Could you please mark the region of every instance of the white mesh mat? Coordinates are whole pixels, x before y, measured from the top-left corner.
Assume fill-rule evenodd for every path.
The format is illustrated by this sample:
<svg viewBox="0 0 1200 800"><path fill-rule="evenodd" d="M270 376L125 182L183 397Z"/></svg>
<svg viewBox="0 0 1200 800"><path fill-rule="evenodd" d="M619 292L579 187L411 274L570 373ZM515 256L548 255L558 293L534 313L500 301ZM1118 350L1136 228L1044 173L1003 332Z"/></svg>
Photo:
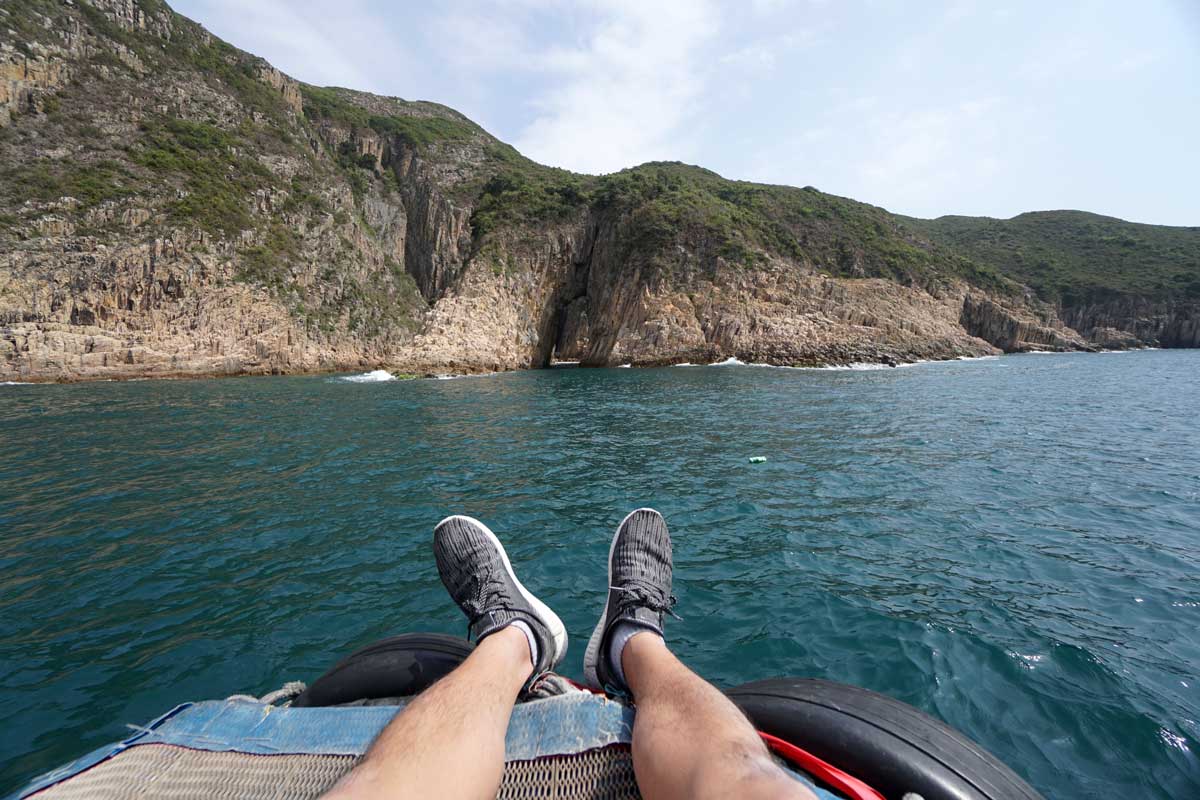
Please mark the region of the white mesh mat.
<svg viewBox="0 0 1200 800"><path fill-rule="evenodd" d="M168 800L296 800L319 797L359 760L357 756L331 755L254 755L241 753L201 751L161 744L146 744L131 748L33 796L39 800L123 800L127 797ZM498 799L513 800L528 798L630 800L641 798L635 782L631 752L627 746L612 746L573 754L506 763Z"/></svg>

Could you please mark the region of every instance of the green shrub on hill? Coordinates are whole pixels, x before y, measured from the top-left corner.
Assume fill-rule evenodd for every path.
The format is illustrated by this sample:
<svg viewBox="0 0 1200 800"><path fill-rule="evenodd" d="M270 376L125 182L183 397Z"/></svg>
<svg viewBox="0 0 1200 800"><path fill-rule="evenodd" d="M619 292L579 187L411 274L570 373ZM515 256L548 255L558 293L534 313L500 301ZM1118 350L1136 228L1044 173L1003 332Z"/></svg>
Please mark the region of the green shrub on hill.
<svg viewBox="0 0 1200 800"><path fill-rule="evenodd" d="M248 201L255 190L271 185L274 181L269 171L256 160L243 154L239 136L208 123L160 117L142 123L139 140L129 149L134 162L155 172L174 177L181 182L187 194L169 202L169 217L181 224L195 224L204 229L231 234L253 226Z"/></svg>
<svg viewBox="0 0 1200 800"><path fill-rule="evenodd" d="M1034 288L1043 299L1068 305L1107 300L1123 295L1200 297L1200 228L1171 227L1140 224L1078 211L1029 212L1007 220L953 216L933 220L905 219L905 224L944 245Z"/></svg>
<svg viewBox="0 0 1200 800"><path fill-rule="evenodd" d="M450 141L463 141L479 134L480 128L461 120L425 115L377 115L347 99L338 89L330 87L317 87L301 83L305 117L313 121L328 120L342 124L354 129L369 129L382 136L399 138L413 148L421 150L436 143Z"/></svg>
<svg viewBox="0 0 1200 800"><path fill-rule="evenodd" d="M104 160L89 164L76 164L47 159L5 169L0 174L0 186L10 205L19 205L27 200L42 202L55 201L63 197L72 197L79 201L79 210L87 210L107 200L119 199L133 194L136 188L136 182L132 174L121 163L111 160Z"/></svg>
<svg viewBox="0 0 1200 800"><path fill-rule="evenodd" d="M242 249L240 265L236 277L240 281L256 283L271 289L278 294L286 289L288 282L288 263L298 259L301 242L300 236L291 228L275 222L268 230L262 244Z"/></svg>
<svg viewBox="0 0 1200 800"><path fill-rule="evenodd" d="M581 209L589 204L595 179L560 169L542 166L522 156L509 146L497 143L485 149L492 175L478 189L473 201L472 229L477 243L491 231L505 224L551 224L569 220Z"/></svg>

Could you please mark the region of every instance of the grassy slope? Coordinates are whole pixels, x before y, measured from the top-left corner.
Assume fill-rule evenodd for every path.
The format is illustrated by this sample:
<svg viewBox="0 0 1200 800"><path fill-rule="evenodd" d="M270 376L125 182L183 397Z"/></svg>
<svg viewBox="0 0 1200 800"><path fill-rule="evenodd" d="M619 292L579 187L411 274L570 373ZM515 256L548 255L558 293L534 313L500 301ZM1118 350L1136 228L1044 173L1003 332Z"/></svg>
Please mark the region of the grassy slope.
<svg viewBox="0 0 1200 800"><path fill-rule="evenodd" d="M305 87L305 115L398 135L411 145L423 147L472 139L482 143L485 157L471 178L454 189L459 200L474 207L473 224L477 244L498 228L550 225L578 218L583 211L628 215L633 222L631 247L665 253L683 235L693 242L703 241L733 267L751 265L770 254L805 263L830 274L852 277L881 277L932 288L956 277L997 293L1014 293L1025 283L1046 300L1072 302L1132 294L1150 297L1200 297L1200 229L1142 225L1075 211L1029 213L1007 220L960 217L920 220L893 215L882 209L806 187L802 189L729 180L702 168L674 162L649 163L604 176L582 175L537 164L451 110L431 104L401 103L406 117L380 118L353 104L357 94Z"/></svg>
<svg viewBox="0 0 1200 800"><path fill-rule="evenodd" d="M1200 299L1200 229L1139 224L1079 211L1048 211L1022 214L1007 220L978 217L948 216L933 220L904 219L904 223L935 241L993 267L1034 288L1043 299L1071 305L1084 302L1101 301L1125 295Z"/></svg>
<svg viewBox="0 0 1200 800"><path fill-rule="evenodd" d="M471 176L450 190L455 199L474 208L472 222L476 244L482 246L489 235L507 228L534 228L580 219L584 213L627 215L632 222L630 247L652 254L669 252L681 236L694 245L700 243L734 267L752 265L768 254L806 263L832 275L885 278L930 287L955 276L1001 292L1014 287L999 274L913 235L884 210L817 191L728 180L708 170L675 162L648 163L606 176L583 175L538 164L493 137L466 118L442 106L375 97L343 89L302 86L305 115L312 122L328 121L349 129L396 136L430 160L459 157L454 144L475 143L484 157L470 169ZM353 174L355 161L348 147L338 161Z"/></svg>
<svg viewBox="0 0 1200 800"><path fill-rule="evenodd" d="M43 0L13 0L12 18L25 20L25 30L17 32L22 43L47 39L47 29L29 21L36 15L55 17L73 15L101 39L114 44L71 65L72 81L48 99L46 119L39 126L23 126L19 120L2 134L8 142L20 148L22 136L80 145L76 158L14 159L0 166L0 199L9 215L0 222L13 226L18 220L14 213L25 200L50 201L66 195L81 201L75 210L81 213L103 202L132 195L157 196L168 186L188 194L167 204L167 218L215 233L234 234L253 225L249 206L254 190L274 187L279 183L260 163L254 155L293 152L299 143L286 121L281 96L256 78L259 65L266 63L206 34L198 24L171 12L155 0L139 0L138 5L149 12L172 13L174 37L168 48L151 33L124 31L96 9L82 2L69 7ZM260 115L259 121L248 120L233 129L201 121L187 121L155 113L144 115L133 136L120 142L103 136L92 120L92 114L105 108L106 99L128 94L151 105L166 105L151 81L136 73L115 54L118 45L133 53L152 75L183 74L196 77Z"/></svg>
<svg viewBox="0 0 1200 800"><path fill-rule="evenodd" d="M24 208L25 201L48 202L71 196L78 202L55 211L73 219L76 233L114 242L151 238L166 226L198 229L217 237L237 241L242 231L257 229L261 243L241 246L234 279L266 287L312 330L333 333L343 318L350 330L368 336L412 326L423 302L410 276L389 258L386 270L339 276L355 257L345 235L350 216L333 210L318 188L367 173L313 153L307 143L314 137L306 122L291 117L280 94L259 77L267 62L225 43L157 0L134 0L152 18L151 31L126 31L86 2L67 6L53 0L11 0L6 20L17 24L17 43L33 55L35 43L61 44L55 31L70 28L64 17L73 17L102 44L70 65L71 81L44 99L43 113L0 130L0 239L37 237L33 222L41 212ZM339 237L322 280L337 284L337 291L301 289L293 283L291 266L302 257L301 219L310 225L332 215ZM207 85L206 108L213 108L213 98L225 96L232 105L187 120L153 110L177 102L163 87ZM106 201L132 199L153 211L152 221L132 232L118 219L90 219L88 212ZM130 135L105 135L94 123L97 114L111 115L114 97L136 122ZM261 159L280 156L300 162L300 172L289 180L267 170ZM268 214L254 213L255 192L287 192L286 201ZM73 158L29 157L48 143L70 145ZM168 46L152 29L169 18L171 34ZM135 70L121 53L132 54L145 70Z"/></svg>
<svg viewBox="0 0 1200 800"><path fill-rule="evenodd" d="M484 154L471 164L454 164L465 177L448 190L456 200L475 209L472 220L477 245L501 229L524 229L580 219L584 213L628 216L632 247L651 254L668 254L681 239L721 256L732 267L752 265L770 253L835 275L885 278L932 288L956 277L997 292L1016 291L1014 280L1033 286L1046 300L1132 293L1155 296L1200 294L1200 230L1134 224L1078 212L1025 214L1008 221L950 216L930 221L895 217L882 209L813 190L728 180L708 170L677 163L650 163L605 176L585 176L536 164L453 110L435 104L382 98L348 90L302 86L306 124L326 121L399 139L431 161L455 162L468 144ZM66 165L46 162L5 165L0 226L15 224L14 207L24 199L74 195L87 206L168 183L189 192L167 209L172 219L230 235L248 224L252 191L280 183L248 154L303 151L308 134L285 116L279 95L256 78L263 61L206 34L200 26L173 13L174 38L167 49L152 35L121 31L84 3L77 10L96 31L134 51L153 71L180 70L197 75L259 116L233 130L151 116L120 151L97 152L94 161ZM360 199L370 180L388 182L346 148L330 158ZM64 101L57 135L86 137L86 120L70 118ZM13 0L17 4L48 13L65 13L47 0ZM321 203L298 186L287 187L298 202ZM147 12L165 9L157 0L136 0ZM94 59L120 72L121 63L101 53ZM271 241L288 243L286 231L274 231ZM259 253L263 265L281 253Z"/></svg>

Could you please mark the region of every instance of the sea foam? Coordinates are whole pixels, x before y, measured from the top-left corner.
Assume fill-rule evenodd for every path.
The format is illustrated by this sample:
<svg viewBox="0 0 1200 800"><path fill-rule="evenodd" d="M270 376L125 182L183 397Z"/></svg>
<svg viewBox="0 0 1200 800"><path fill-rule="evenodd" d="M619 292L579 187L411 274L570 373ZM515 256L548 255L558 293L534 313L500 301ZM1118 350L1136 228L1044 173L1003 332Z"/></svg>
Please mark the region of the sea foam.
<svg viewBox="0 0 1200 800"><path fill-rule="evenodd" d="M368 383L394 381L396 378L393 374L385 370L376 370L362 374L339 377L337 381L355 383Z"/></svg>

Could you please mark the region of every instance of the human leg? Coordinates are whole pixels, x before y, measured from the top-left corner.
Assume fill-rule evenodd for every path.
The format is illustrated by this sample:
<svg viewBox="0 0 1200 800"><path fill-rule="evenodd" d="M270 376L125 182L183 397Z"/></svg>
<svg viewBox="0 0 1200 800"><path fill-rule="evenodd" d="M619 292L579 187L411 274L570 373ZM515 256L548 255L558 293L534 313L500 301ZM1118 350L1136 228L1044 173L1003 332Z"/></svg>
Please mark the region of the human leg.
<svg viewBox="0 0 1200 800"><path fill-rule="evenodd" d="M633 739L634 769L643 796L650 800L677 798L794 798L798 800L816 800L808 788L788 775L774 762L763 742L741 711L722 693L683 665L668 649L661 637L650 632L636 633L623 648L623 669L637 706Z"/></svg>
<svg viewBox="0 0 1200 800"><path fill-rule="evenodd" d="M652 509L640 509L625 517L613 538L609 556L609 590L606 605L585 653L585 677L595 686L631 693L637 706L633 739L634 768L642 794L649 799L705 797L775 797L811 800L811 792L780 769L744 715L723 694L685 667L666 647L662 629L663 616L672 612L672 547L665 520Z"/></svg>
<svg viewBox="0 0 1200 800"><path fill-rule="evenodd" d="M362 761L325 796L329 800L409 797L494 798L503 772L505 734L513 705L532 668L527 640L522 632L510 625L483 640L461 665L418 696L394 718L373 743Z"/></svg>
<svg viewBox="0 0 1200 800"><path fill-rule="evenodd" d="M434 530L434 551L440 577L454 600L468 618L470 634L479 645L453 672L422 693L383 730L362 761L325 796L338 799L419 796L466 798L494 797L502 775L504 760L504 738L513 705L520 693L563 659L568 637L560 619L517 580L502 544L484 524L466 516L447 517Z"/></svg>

